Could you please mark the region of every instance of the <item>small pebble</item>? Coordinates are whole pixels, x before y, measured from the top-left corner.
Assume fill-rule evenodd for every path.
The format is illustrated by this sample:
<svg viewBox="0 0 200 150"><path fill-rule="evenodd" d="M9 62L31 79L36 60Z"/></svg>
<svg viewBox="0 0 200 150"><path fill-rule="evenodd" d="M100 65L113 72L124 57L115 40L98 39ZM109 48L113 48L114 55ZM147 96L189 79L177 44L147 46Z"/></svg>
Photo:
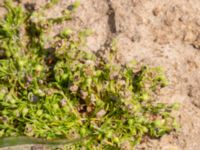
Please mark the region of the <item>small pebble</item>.
<svg viewBox="0 0 200 150"><path fill-rule="evenodd" d="M78 86L77 85L74 85L70 86L69 90L72 92L77 92L78 90Z"/></svg>
<svg viewBox="0 0 200 150"><path fill-rule="evenodd" d="M60 102L60 103L63 108L66 104L66 100L64 99L63 98Z"/></svg>
<svg viewBox="0 0 200 150"><path fill-rule="evenodd" d="M178 146L172 145L167 145L163 147L162 146L161 150L181 150Z"/></svg>
<svg viewBox="0 0 200 150"><path fill-rule="evenodd" d="M123 150L131 150L132 149L131 146L130 142L126 141L124 142L120 145L120 149Z"/></svg>
<svg viewBox="0 0 200 150"><path fill-rule="evenodd" d="M184 37L184 41L189 42L191 42L195 40L195 37L193 33L191 32L186 32L185 36Z"/></svg>
<svg viewBox="0 0 200 150"><path fill-rule="evenodd" d="M153 9L153 14L154 16L158 16L160 12L160 7L157 7Z"/></svg>
<svg viewBox="0 0 200 150"><path fill-rule="evenodd" d="M96 115L97 118L99 118L103 117L106 113L107 112L103 109L101 109Z"/></svg>
<svg viewBox="0 0 200 150"><path fill-rule="evenodd" d="M82 99L86 99L88 95L88 93L82 90L79 92L81 93L81 97Z"/></svg>

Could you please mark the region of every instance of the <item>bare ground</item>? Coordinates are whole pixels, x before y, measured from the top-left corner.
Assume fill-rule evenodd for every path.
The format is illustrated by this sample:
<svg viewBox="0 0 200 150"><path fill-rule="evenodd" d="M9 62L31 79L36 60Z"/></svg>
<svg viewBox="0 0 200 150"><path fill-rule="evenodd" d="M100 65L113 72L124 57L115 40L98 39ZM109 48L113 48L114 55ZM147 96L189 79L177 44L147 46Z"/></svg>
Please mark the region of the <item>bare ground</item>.
<svg viewBox="0 0 200 150"><path fill-rule="evenodd" d="M135 148L138 150L199 150L200 144L200 14L200 0L113 0L80 0L81 4L74 17L73 21L64 24L64 25L56 27L51 34L53 34L59 30L64 26L68 26L77 30L84 28L90 28L95 32L92 36L88 38L87 44L92 51L96 51L102 47L113 38L117 38L119 51L122 56L120 61L125 62L134 59L141 63L150 65L151 66L160 66L165 68L166 74L170 82L169 86L161 90L159 95L157 96L159 101L168 102L168 103L179 102L181 106L180 110L174 114L181 124L181 128L179 132L166 135L160 139L154 139L148 140ZM53 9L53 11L47 13L47 15L58 16L61 9L66 9L67 7L72 1L61 0L60 4ZM39 0L36 2L36 8L42 5L46 0ZM23 4L28 3L34 3L34 0L22 0ZM22 147L16 147L13 149L22 149ZM29 145L23 149L30 149Z"/></svg>

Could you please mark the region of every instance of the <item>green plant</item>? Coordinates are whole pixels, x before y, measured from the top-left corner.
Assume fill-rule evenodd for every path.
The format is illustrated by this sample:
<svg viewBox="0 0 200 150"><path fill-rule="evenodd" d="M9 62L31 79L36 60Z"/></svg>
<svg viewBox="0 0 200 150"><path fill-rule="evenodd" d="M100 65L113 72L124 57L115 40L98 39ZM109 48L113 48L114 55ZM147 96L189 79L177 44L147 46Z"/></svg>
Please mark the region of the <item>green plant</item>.
<svg viewBox="0 0 200 150"><path fill-rule="evenodd" d="M135 72L134 68L136 64L132 63L123 64L117 63L115 58L116 48L113 42L107 51L100 51L96 53L87 52L82 50L85 45L85 38L92 33L88 29L78 32L78 33L70 29L65 29L60 33L53 37L48 37L47 31L51 29L56 24L69 20L74 9L66 12L61 17L55 18L45 18L42 12L46 9L50 9L53 4L58 2L54 0L37 12L31 12L25 11L19 6L13 6L12 1L5 1L4 5L8 11L5 17L0 23L0 48L1 46L0 68L0 137L21 136L27 136L54 140L61 139L72 140L81 139L65 146L74 149L84 147L87 149L120 149L124 142L133 146L139 143L143 137L147 135L151 137L158 138L174 130L177 126L174 119L170 114L176 105L169 105L157 102L152 98L152 94L159 88L166 86L167 82L160 68L150 68L146 66L141 67L139 71ZM77 7L79 3L74 3L73 8Z"/></svg>

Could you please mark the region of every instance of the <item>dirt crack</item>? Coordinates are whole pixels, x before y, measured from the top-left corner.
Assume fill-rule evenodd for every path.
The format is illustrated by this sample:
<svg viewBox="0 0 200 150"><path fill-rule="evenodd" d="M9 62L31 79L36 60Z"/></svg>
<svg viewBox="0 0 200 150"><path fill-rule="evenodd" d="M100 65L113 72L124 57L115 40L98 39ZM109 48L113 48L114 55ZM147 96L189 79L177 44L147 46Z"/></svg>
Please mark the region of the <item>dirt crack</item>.
<svg viewBox="0 0 200 150"><path fill-rule="evenodd" d="M110 32L115 34L117 31L116 24L115 15L115 11L112 5L112 4L111 0L107 0L108 8L108 13L107 11L108 17L108 23L110 31Z"/></svg>

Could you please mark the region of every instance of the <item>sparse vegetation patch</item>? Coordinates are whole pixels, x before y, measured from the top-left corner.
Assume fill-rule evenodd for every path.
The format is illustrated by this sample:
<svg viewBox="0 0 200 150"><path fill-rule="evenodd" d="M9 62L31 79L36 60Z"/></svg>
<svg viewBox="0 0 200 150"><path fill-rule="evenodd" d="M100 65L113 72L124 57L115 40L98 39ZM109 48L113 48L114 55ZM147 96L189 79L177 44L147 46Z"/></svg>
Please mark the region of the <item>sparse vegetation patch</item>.
<svg viewBox="0 0 200 150"><path fill-rule="evenodd" d="M90 30L84 30L77 33L70 29L66 28L58 34L52 37L48 36L48 31L55 25L71 19L71 13L80 5L76 2L64 11L62 16L55 18L46 18L43 14L43 10L50 9L58 1L52 1L39 10L35 11L25 10L19 5L14 5L12 1L6 0L3 6L7 9L7 13L0 23L0 137L28 136L50 140L66 139L66 141L80 139L70 144L66 145L66 148L78 149L82 148L91 149L123 149L124 145L132 147L137 144L146 136L157 138L172 131L177 128L177 124L171 115L171 111L178 105L169 105L161 103L157 103L153 96L157 90L167 85L167 81L160 68L151 68L144 66L136 69L136 63L132 62L125 64L118 63L116 56L117 50L113 41L106 51L100 50L95 53L83 51L86 37L90 35Z"/></svg>

